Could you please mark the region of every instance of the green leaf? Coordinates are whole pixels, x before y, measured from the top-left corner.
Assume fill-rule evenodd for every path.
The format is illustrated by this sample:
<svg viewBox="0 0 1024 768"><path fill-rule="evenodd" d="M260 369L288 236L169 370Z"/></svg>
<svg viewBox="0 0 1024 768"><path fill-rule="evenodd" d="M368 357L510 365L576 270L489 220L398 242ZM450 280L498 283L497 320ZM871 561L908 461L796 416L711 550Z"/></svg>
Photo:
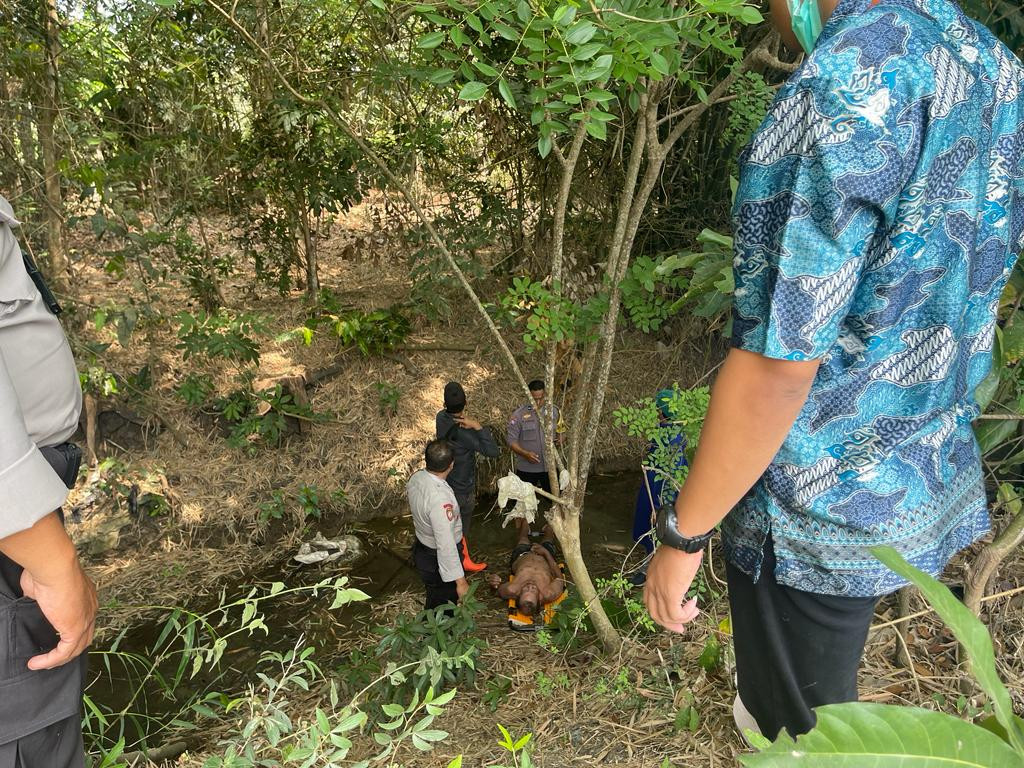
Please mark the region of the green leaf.
<svg viewBox="0 0 1024 768"><path fill-rule="evenodd" d="M585 61L591 59L599 52L604 49L604 45L599 42L592 42L578 48L571 53L573 60L580 61Z"/></svg>
<svg viewBox="0 0 1024 768"><path fill-rule="evenodd" d="M537 145L539 154L541 158L546 158L551 151L552 147L552 140L550 135L544 135L539 138Z"/></svg>
<svg viewBox="0 0 1024 768"><path fill-rule="evenodd" d="M583 94L583 99L593 101L602 104L612 101L616 98L614 94L604 89L592 89Z"/></svg>
<svg viewBox="0 0 1024 768"><path fill-rule="evenodd" d="M417 42L417 47L421 49L432 49L437 47L445 40L445 32L441 30L436 30L422 36Z"/></svg>
<svg viewBox="0 0 1024 768"><path fill-rule="evenodd" d="M1006 688L998 676L992 640L985 625L941 583L931 576L907 563L897 551L890 547L873 547L871 552L891 570L916 585L935 611L949 627L966 651L970 671L993 705L996 717L1010 735L1010 742L1024 756L1024 730L1015 722L1012 701ZM997 762L992 765L1011 765ZM1024 758L1018 757L1018 762L1024 762Z"/></svg>
<svg viewBox="0 0 1024 768"><path fill-rule="evenodd" d="M591 120L586 123L586 130L589 135L598 140L605 140L607 137L607 123Z"/></svg>
<svg viewBox="0 0 1024 768"><path fill-rule="evenodd" d="M989 454L1000 447L1015 434L1020 424L1017 419L998 419L996 420L984 420L977 422L974 428L975 435L983 455Z"/></svg>
<svg viewBox="0 0 1024 768"><path fill-rule="evenodd" d="M950 715L914 707L893 706L867 702L853 702L816 708L817 726L810 732L800 736L794 742L785 731L770 748L757 754L740 756L740 763L751 768L798 768L803 765L818 768L891 768L895 766L929 768L1022 768L1024 760L996 736Z"/></svg>
<svg viewBox="0 0 1024 768"><path fill-rule="evenodd" d="M743 5L735 15L743 24L752 25L760 24L764 19L761 13L755 7Z"/></svg>
<svg viewBox="0 0 1024 768"><path fill-rule="evenodd" d="M463 756L460 754L450 762L447 766L447 768L462 768Z"/></svg>
<svg viewBox="0 0 1024 768"><path fill-rule="evenodd" d="M577 11L575 6L565 4L558 7L552 17L553 22L557 25L562 26L567 26L571 24L575 18Z"/></svg>
<svg viewBox="0 0 1024 768"><path fill-rule="evenodd" d="M509 85L504 78L500 78L498 82L498 88L499 94L509 107L514 110L517 109L517 103Z"/></svg>
<svg viewBox="0 0 1024 768"><path fill-rule="evenodd" d="M476 101L481 99L487 93L487 85L478 81L470 81L463 86L459 93L458 98L465 101Z"/></svg>
<svg viewBox="0 0 1024 768"><path fill-rule="evenodd" d="M588 20L582 20L569 27L565 35L565 44L573 46L582 45L589 42L593 38L597 31L597 26Z"/></svg>
<svg viewBox="0 0 1024 768"><path fill-rule="evenodd" d="M437 85L444 85L450 82L455 76L455 71L448 69L436 69L427 78L430 83Z"/></svg>
<svg viewBox="0 0 1024 768"><path fill-rule="evenodd" d="M495 78L499 76L499 71L488 63L481 61L475 61L474 64L477 70L487 77Z"/></svg>
<svg viewBox="0 0 1024 768"><path fill-rule="evenodd" d="M993 733L1005 742L1009 742L1009 735L1005 728L1001 725L995 716L989 716L977 722L980 727ZM1014 718L1019 728L1024 729L1024 719L1016 716Z"/></svg>
<svg viewBox="0 0 1024 768"><path fill-rule="evenodd" d="M668 63L664 56L657 52L652 52L650 56L650 62L653 68L658 72L664 75L670 75L670 68Z"/></svg>
<svg viewBox="0 0 1024 768"><path fill-rule="evenodd" d="M983 411L988 408L999 386L1001 378L999 369L993 369L988 375L976 388L974 396L979 408Z"/></svg>
<svg viewBox="0 0 1024 768"><path fill-rule="evenodd" d="M1002 354L1004 363L1011 364L1018 362L1024 357L1024 319L1019 319L1002 329Z"/></svg>

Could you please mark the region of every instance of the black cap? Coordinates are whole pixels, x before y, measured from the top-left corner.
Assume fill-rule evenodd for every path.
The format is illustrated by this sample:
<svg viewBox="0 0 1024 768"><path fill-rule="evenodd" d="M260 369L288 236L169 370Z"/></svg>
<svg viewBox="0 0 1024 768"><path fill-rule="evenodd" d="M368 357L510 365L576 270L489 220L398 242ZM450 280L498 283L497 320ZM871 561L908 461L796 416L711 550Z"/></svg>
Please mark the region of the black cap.
<svg viewBox="0 0 1024 768"><path fill-rule="evenodd" d="M466 401L466 395L464 390L460 383L452 381L446 384L444 388L444 408L449 413L460 413L465 409Z"/></svg>

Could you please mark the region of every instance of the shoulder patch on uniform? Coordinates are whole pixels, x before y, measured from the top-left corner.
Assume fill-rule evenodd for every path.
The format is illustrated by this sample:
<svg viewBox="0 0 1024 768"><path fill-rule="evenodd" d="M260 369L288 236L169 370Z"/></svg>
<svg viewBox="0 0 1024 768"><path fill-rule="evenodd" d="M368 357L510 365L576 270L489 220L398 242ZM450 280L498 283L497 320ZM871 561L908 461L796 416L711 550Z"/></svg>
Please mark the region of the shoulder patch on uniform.
<svg viewBox="0 0 1024 768"><path fill-rule="evenodd" d="M446 503L442 505L448 520L451 521L454 519L454 506L450 503Z"/></svg>

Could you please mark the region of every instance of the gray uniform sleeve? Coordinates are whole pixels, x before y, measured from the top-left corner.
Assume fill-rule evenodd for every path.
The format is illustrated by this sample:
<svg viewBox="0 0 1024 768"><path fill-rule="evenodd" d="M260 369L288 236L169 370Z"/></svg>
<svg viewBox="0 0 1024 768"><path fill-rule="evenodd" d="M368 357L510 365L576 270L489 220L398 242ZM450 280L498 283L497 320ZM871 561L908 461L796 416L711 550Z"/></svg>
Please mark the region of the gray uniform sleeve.
<svg viewBox="0 0 1024 768"><path fill-rule="evenodd" d="M521 415L518 409L510 419L507 428L506 439L509 444L519 442L521 434Z"/></svg>
<svg viewBox="0 0 1024 768"><path fill-rule="evenodd" d="M452 582L465 576L454 533L453 522L459 518L458 502L451 498L450 500L437 491L431 494L429 511L431 526L435 540L439 572L443 581Z"/></svg>
<svg viewBox="0 0 1024 768"><path fill-rule="evenodd" d="M0 349L0 448L0 539L31 527L39 520L62 506L68 494L68 489L53 470L28 435L17 394L8 371L2 349Z"/></svg>

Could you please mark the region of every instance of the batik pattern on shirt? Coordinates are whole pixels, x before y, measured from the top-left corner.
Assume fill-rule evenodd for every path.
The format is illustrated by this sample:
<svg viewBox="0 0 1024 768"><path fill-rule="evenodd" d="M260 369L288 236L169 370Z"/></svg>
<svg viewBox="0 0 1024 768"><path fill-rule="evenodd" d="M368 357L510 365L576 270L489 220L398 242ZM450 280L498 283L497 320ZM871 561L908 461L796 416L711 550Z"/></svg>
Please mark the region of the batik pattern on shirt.
<svg viewBox="0 0 1024 768"><path fill-rule="evenodd" d="M817 593L859 596L882 595L904 584L869 553L871 545L892 545L917 566L935 575L955 553L989 530L980 458L971 423L980 414L973 393L989 371L998 299L1024 243L1024 68L1004 46L947 0L841 0L812 54L779 92L763 124L741 158L741 179L734 210L736 259L733 345L773 358L822 361L809 397L773 464L722 526L729 559L755 579L759 574L763 543L770 530L777 556L778 582Z"/></svg>

